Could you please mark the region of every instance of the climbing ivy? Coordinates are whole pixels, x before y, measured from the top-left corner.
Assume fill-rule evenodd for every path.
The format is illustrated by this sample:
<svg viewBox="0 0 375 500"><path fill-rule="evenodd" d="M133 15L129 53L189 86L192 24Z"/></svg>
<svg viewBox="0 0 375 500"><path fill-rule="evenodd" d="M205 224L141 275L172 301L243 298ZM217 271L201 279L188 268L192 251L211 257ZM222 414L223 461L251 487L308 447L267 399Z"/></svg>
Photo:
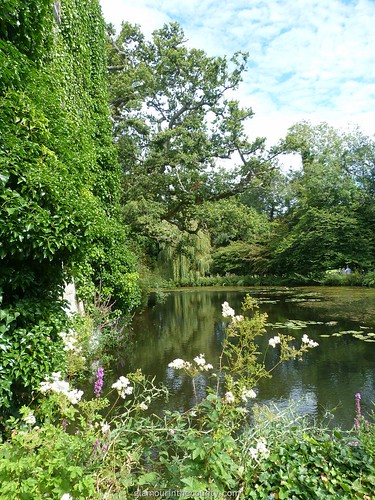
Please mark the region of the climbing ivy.
<svg viewBox="0 0 375 500"><path fill-rule="evenodd" d="M0 256L0 299L3 318L15 318L2 324L0 344L14 354L0 368L6 391L0 390L0 402L9 406L13 391L32 386L61 362L58 331L65 326L61 300L64 283L74 275L85 299L91 300L90 292L101 283L108 294L114 295L117 307L125 312L133 308L139 300L135 258L126 246L126 232L118 219L120 171L112 141L107 99L107 81L105 51L105 27L98 0L54 2L50 0L27 2L20 0L5 0L0 7ZM31 360L21 339L25 329L40 339L44 331L49 340L38 352L37 358Z"/></svg>

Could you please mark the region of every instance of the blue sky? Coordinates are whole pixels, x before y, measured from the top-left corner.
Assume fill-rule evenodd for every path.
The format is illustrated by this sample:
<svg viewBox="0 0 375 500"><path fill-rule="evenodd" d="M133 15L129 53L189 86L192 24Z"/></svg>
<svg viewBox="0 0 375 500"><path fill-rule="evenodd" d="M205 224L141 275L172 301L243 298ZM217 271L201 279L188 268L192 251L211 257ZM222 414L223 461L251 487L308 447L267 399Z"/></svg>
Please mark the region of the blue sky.
<svg viewBox="0 0 375 500"><path fill-rule="evenodd" d="M170 21L178 21L185 33L189 45L204 50L210 55L231 55L238 50L250 52L249 68L236 97L246 106L251 106L255 114L249 129L250 137L262 136L268 138L270 145L285 136L287 129L296 122L305 119L315 124L324 121L335 127L342 128L357 124L367 135L374 136L375 130L375 0L270 0L266 1L246 0L139 0L100 0L105 19L119 28L123 20L140 25L146 36Z"/></svg>

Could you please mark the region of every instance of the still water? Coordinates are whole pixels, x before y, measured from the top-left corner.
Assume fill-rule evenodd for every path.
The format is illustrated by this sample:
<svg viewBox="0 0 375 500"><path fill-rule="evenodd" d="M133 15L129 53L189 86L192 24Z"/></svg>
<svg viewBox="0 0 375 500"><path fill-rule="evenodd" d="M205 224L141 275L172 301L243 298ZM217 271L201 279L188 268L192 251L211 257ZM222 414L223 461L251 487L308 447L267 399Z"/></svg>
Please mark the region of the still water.
<svg viewBox="0 0 375 500"><path fill-rule="evenodd" d="M119 363L114 378L140 367L145 374L156 377L156 381L164 383L170 391L169 409L185 410L194 405L190 381L179 372L167 367L168 363L177 358L191 361L197 355L204 352L207 363L217 366L225 331L226 321L221 315L221 304L227 300L239 315L243 298L248 293L259 301L260 311L268 314L267 334L259 340L260 350L267 349L269 337L285 332L299 340L304 333L320 345L307 353L302 361L292 360L283 364L274 371L272 379L262 381L256 389L258 403L275 404L280 408L286 407L291 400L299 413L323 420L328 425L348 429L352 427L355 412L354 403L354 394L360 392L362 396L362 407L364 414L375 408L372 403L375 399L375 290L358 288L327 288L323 287L293 288L220 288L183 289L169 293L163 303L150 303L143 313L134 318L133 325L134 348L126 354L117 353ZM198 392L203 396L209 380L201 374L197 380Z"/></svg>

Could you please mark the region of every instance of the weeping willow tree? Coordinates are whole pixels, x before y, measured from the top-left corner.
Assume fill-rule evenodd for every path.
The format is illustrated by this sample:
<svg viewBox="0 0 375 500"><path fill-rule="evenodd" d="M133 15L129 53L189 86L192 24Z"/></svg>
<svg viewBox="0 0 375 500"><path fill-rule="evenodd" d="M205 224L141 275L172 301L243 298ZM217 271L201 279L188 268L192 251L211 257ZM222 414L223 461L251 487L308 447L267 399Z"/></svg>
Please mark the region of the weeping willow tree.
<svg viewBox="0 0 375 500"><path fill-rule="evenodd" d="M211 247L210 238L208 234L200 230L195 234L193 234L173 228L173 238L163 242L160 245L161 250L158 256L157 267L157 271L166 279L173 280L175 284L194 283L199 278L204 276L209 272L211 260Z"/></svg>

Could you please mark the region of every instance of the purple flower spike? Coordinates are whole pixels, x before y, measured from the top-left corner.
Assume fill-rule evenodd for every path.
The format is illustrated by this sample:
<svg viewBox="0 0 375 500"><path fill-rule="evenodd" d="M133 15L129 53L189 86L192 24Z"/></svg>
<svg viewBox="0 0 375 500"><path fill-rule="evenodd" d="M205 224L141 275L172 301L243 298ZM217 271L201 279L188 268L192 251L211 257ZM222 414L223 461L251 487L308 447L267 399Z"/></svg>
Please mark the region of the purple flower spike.
<svg viewBox="0 0 375 500"><path fill-rule="evenodd" d="M361 405L360 403L361 399L361 395L360 393L356 393L355 396L356 415L356 416L354 420L354 425L357 430L359 430L360 426L361 416Z"/></svg>
<svg viewBox="0 0 375 500"><path fill-rule="evenodd" d="M95 384L94 387L94 391L95 395L97 398L100 397L102 388L103 388L104 376L104 368L100 367L99 367L97 371Z"/></svg>

